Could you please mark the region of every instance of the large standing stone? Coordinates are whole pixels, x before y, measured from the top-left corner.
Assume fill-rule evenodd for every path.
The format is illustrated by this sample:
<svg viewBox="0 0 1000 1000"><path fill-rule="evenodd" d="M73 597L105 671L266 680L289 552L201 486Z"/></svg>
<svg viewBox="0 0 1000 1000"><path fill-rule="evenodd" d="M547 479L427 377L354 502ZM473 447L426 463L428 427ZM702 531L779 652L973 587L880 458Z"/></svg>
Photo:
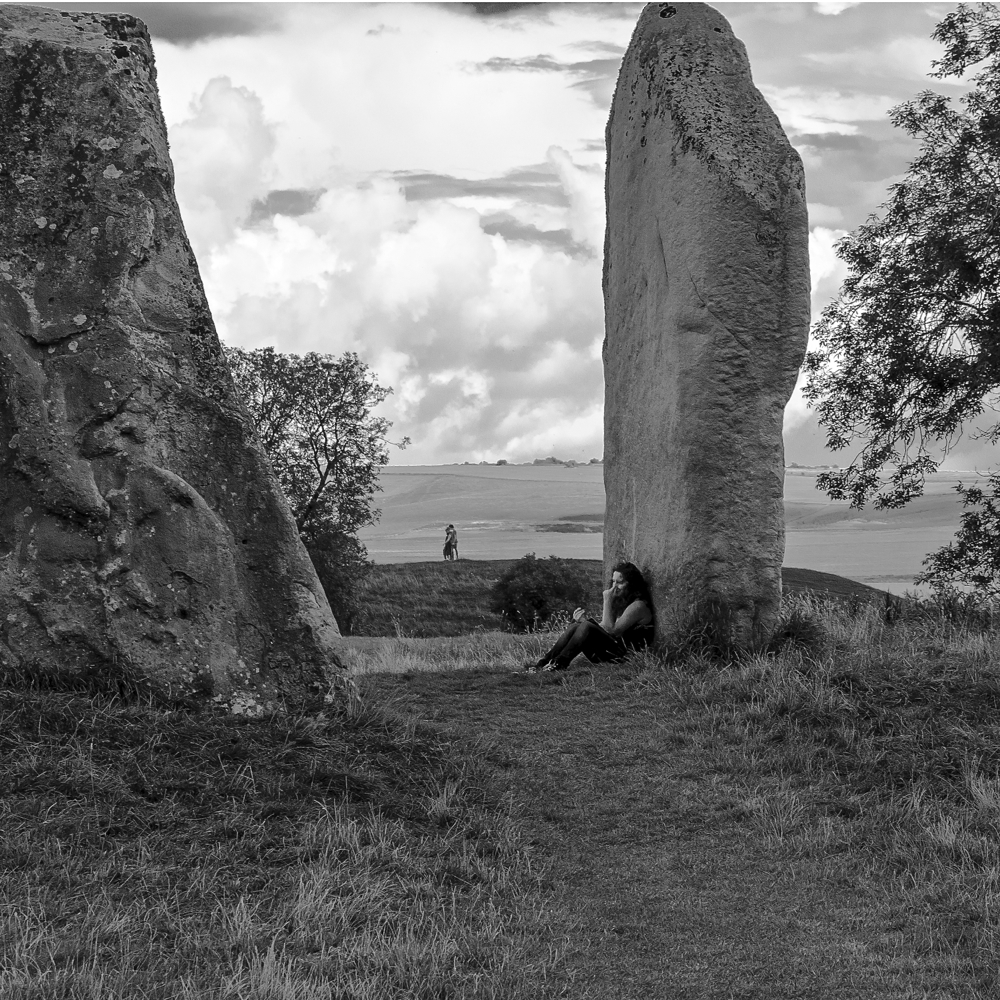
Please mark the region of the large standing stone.
<svg viewBox="0 0 1000 1000"><path fill-rule="evenodd" d="M661 637L679 626L695 606L728 606L736 640L746 641L773 622L780 598L780 569L784 552L782 415L804 355L809 323L808 229L802 165L771 109L754 86L745 49L721 14L702 3L651 4L644 8L622 64L607 130L607 226L604 271L606 318L605 482L607 499L604 550L606 568L623 558L636 562L651 578Z"/></svg>
<svg viewBox="0 0 1000 1000"><path fill-rule="evenodd" d="M167 696L219 696L255 708L330 682L337 667L338 628L269 464L235 394L177 207L150 43L143 23L128 15L60 14L40 7L0 7L0 381L0 657L6 672L60 676L62 682L114 685L134 679Z"/></svg>

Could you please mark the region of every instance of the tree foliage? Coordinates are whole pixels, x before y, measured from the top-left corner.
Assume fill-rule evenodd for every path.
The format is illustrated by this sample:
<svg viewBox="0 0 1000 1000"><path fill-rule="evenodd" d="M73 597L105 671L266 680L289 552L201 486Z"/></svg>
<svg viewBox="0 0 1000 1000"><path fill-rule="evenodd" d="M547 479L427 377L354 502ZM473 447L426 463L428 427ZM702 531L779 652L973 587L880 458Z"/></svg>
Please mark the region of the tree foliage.
<svg viewBox="0 0 1000 1000"><path fill-rule="evenodd" d="M837 244L837 252L850 268L838 299L825 309L814 331L822 348L808 355L806 397L815 404L830 447L839 450L860 439L864 445L849 467L820 475L818 485L833 498L848 499L857 507L872 499L876 508L898 507L922 492L924 480L962 432L995 406L1000 388L1000 12L994 4L961 5L938 25L932 36L946 47L933 76L961 76L973 67L972 86L956 107L948 97L928 91L890 111L892 122L920 141L919 153L901 182L893 185L883 210ZM1000 423L977 430L993 444L1000 440Z"/></svg>
<svg viewBox="0 0 1000 1000"><path fill-rule="evenodd" d="M976 597L993 603L1000 598L1000 496L1000 473L990 476L988 489L958 485L956 488L966 509L961 516L959 529L953 542L924 559L924 570L917 578L916 583L929 583L939 598L946 598L957 592L964 586L971 586Z"/></svg>
<svg viewBox="0 0 1000 1000"><path fill-rule="evenodd" d="M543 625L559 612L570 613L576 607L584 604L587 598L590 584L589 575L577 565L555 556L542 560L537 559L534 553L529 553L512 564L501 576L493 586L491 594L491 610L503 615L509 627L515 631L526 631Z"/></svg>
<svg viewBox="0 0 1000 1000"><path fill-rule="evenodd" d="M281 354L270 348L249 351L225 346L224 352L236 385L291 508L300 533L342 632L350 635L361 612L361 583L373 565L355 532L378 519L380 512L374 505L380 467L389 461L387 434L392 423L370 412L392 391L379 385L374 375L355 353L346 353L340 357L312 353L302 356Z"/></svg>
<svg viewBox="0 0 1000 1000"><path fill-rule="evenodd" d="M269 347L251 351L226 346L225 354L237 387L292 510L300 533L306 541L332 531L352 537L360 528L376 522L381 513L374 505L380 467L388 462L388 420L370 412L391 393L353 352L337 357L312 353L301 356L279 353ZM410 443L404 438L399 447Z"/></svg>

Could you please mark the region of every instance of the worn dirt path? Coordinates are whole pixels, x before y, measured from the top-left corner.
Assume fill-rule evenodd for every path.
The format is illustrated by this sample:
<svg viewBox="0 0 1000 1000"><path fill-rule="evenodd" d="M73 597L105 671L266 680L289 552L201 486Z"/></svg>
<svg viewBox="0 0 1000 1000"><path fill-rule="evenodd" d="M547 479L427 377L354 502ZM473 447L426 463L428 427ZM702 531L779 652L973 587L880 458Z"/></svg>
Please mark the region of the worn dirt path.
<svg viewBox="0 0 1000 1000"><path fill-rule="evenodd" d="M742 805L750 791L734 771L734 749L704 706L678 706L666 692L623 667L535 676L479 671L369 676L365 682L377 699L390 698L463 739L491 742L508 768L518 814L552 882L557 914L555 932L568 943L557 980L538 994L613 1000L751 998L976 997L977 993L955 981L945 964L929 969L926 956L914 964L893 924L891 899L876 886L863 886L842 860L794 856L747 819Z"/></svg>

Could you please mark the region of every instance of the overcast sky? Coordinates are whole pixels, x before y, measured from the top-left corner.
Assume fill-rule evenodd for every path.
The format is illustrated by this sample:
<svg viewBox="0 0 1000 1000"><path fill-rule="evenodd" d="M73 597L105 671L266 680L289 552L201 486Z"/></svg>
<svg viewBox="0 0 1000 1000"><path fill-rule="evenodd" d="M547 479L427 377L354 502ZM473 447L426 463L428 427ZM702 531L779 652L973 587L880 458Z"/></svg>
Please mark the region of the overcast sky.
<svg viewBox="0 0 1000 1000"><path fill-rule="evenodd" d="M392 464L562 457L583 460L602 455L602 296L604 129L620 61L641 4L120 4L66 5L136 12L151 28L182 210L220 334L227 343L252 348L268 345L287 352L355 350L395 392L383 410L395 422L391 437L410 436L413 445ZM834 241L876 209L915 151L887 121L887 109L929 87L955 95L959 88L926 76L939 49L928 36L953 3L716 3L748 48L754 78L804 159L810 213L814 316L835 293L843 273L831 250ZM797 397L786 412L786 458L804 464L848 460L822 451L822 434Z"/></svg>

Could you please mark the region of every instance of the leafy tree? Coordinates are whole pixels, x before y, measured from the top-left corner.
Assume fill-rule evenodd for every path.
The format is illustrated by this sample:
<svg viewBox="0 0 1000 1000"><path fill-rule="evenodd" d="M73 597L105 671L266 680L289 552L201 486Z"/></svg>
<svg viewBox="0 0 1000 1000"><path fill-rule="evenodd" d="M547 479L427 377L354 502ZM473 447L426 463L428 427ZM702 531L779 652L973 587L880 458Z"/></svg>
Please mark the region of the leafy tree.
<svg viewBox="0 0 1000 1000"><path fill-rule="evenodd" d="M299 531L307 539L332 530L348 535L377 520L381 513L374 505L380 467L389 461L387 433L392 423L370 412L392 392L379 385L374 375L355 353L348 352L340 357L310 353L303 356L280 354L269 347L251 351L225 346L225 355L239 392L257 428L262 443L290 505ZM398 448L410 443L405 437Z"/></svg>
<svg viewBox="0 0 1000 1000"><path fill-rule="evenodd" d="M847 469L822 473L817 484L832 496L860 506L872 498L877 509L901 506L922 492L924 481L965 428L995 406L1000 385L1000 12L994 4L960 5L938 25L932 36L945 45L945 53L934 65L936 77L960 76L975 66L971 89L955 107L950 98L928 91L890 111L892 122L920 141L919 153L902 181L892 186L881 217L874 216L837 244L837 252L850 268L838 299L825 310L814 331L823 349L808 355L806 397L815 403L832 449L842 449L858 438L865 444ZM1000 440L1000 423L978 431L993 444ZM970 530L987 530L988 520L968 524Z"/></svg>
<svg viewBox="0 0 1000 1000"><path fill-rule="evenodd" d="M560 611L568 613L586 602L591 584L588 575L575 564L555 556L539 561L533 553L529 553L512 564L493 585L491 592L491 610L503 615L509 627L515 631L526 631L544 624Z"/></svg>
<svg viewBox="0 0 1000 1000"><path fill-rule="evenodd" d="M291 508L300 533L342 632L350 635L361 610L361 585L372 564L355 533L362 527L376 522L381 513L374 505L379 468L388 462L388 420L370 413L392 390L379 385L374 375L356 354L348 352L338 358L312 353L302 356L280 354L271 348L248 351L232 347L223 348L237 388L247 408ZM405 438L397 446L402 448L410 442Z"/></svg>
<svg viewBox="0 0 1000 1000"><path fill-rule="evenodd" d="M978 487L969 487L959 484L956 488L966 509L961 516L959 529L953 542L924 559L924 571L917 577L916 583L929 583L939 598L946 598L958 591L961 585L971 586L978 597L990 602L1000 599L1000 473L990 476L988 490Z"/></svg>

